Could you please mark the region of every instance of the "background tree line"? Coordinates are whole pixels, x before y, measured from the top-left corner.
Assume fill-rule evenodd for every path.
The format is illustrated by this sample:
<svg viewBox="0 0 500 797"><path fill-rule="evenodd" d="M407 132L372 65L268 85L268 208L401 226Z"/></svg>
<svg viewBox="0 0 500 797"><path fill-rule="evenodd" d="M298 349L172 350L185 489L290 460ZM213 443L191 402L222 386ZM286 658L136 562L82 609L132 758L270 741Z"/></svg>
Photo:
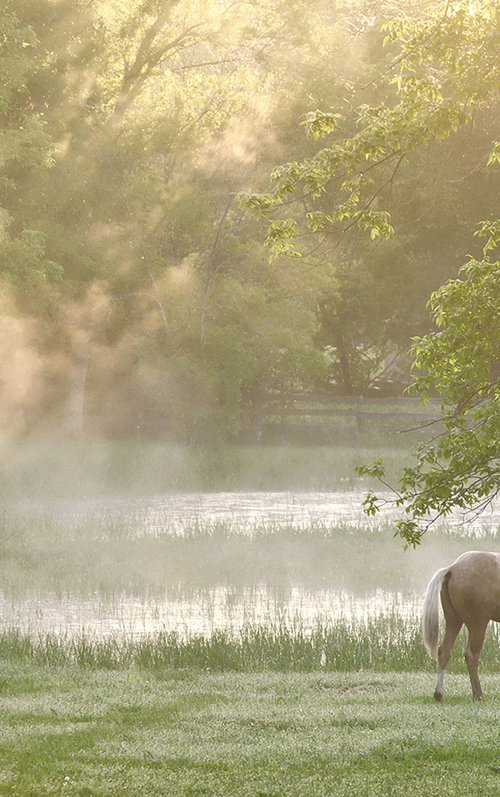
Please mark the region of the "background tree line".
<svg viewBox="0 0 500 797"><path fill-rule="evenodd" d="M313 210L303 192L297 204L310 220L300 234L301 257L272 256L264 245L266 225L239 195L268 191L269 175L279 162L287 165L274 180L315 183L321 138L337 128L344 139L355 140L361 120L394 106L401 37L380 28L397 14L415 28L428 17L427 3L357 2L254 0L250 2L205 0L7 0L0 12L0 186L0 260L4 332L0 350L3 422L19 435L42 426L78 435L85 429L110 436L136 434L149 417L158 417L158 431L181 441L196 442L237 436L267 390L320 389L355 396L368 391L389 360L408 351L413 335L424 335L432 326L425 306L431 292L457 273L466 252L482 251L471 237L479 221L490 217L497 189L488 163L496 122L491 92L468 84L469 96L479 95L471 117L409 149L384 172L367 212L388 211L396 235L386 239L378 216L371 237L346 215L340 234L329 239L322 219L339 200L339 185L333 177L319 189ZM486 46L473 67L486 80L489 56ZM421 66L430 93L435 64ZM347 203L361 189L352 177ZM401 118L401 135L415 122ZM365 156L365 178L375 162ZM371 143L376 157L382 141ZM284 193L279 210L288 210Z"/></svg>

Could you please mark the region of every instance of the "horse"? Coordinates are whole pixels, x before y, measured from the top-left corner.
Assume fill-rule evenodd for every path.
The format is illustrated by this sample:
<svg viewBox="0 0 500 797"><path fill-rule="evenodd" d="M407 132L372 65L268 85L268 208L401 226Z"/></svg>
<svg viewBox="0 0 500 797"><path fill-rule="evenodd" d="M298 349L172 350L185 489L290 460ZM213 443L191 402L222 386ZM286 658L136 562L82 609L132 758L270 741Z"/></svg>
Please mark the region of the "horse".
<svg viewBox="0 0 500 797"><path fill-rule="evenodd" d="M436 701L442 700L443 693L444 672L457 636L464 623L468 630L468 640L464 655L471 683L473 699L482 700L483 694L478 675L479 660L489 620L500 622L500 553L470 551L461 555L450 566L439 569L432 577L428 585L423 605L423 633L424 643L431 657L437 661L437 679L434 697ZM438 649L439 623L439 594L445 620L445 634L442 642Z"/></svg>

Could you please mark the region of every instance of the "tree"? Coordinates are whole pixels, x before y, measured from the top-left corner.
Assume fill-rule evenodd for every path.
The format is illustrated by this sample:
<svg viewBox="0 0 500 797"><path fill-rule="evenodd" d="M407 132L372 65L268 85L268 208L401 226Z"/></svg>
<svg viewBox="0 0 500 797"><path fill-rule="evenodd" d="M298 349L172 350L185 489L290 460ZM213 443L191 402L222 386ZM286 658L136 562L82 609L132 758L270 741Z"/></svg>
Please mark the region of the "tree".
<svg viewBox="0 0 500 797"><path fill-rule="evenodd" d="M497 75L495 9L488 2L475 4L452 2L426 10L405 8L405 18L384 22L385 56L381 57L381 42L372 28L362 43L372 54L361 70L359 59L354 69L336 73L337 92L315 91L328 110L308 111L302 124L308 135L308 153L292 142L300 157L273 169L269 192L243 196L243 204L269 220L267 244L272 256L300 257L309 269L328 259L335 271L336 286L321 299L321 343L332 351L332 378L344 393L361 393L370 383L387 354L407 351L411 335L428 330L424 309L428 295L455 273L465 247L470 245L473 223L488 216L497 189L486 165L492 138ZM390 240L395 228L398 233L396 244ZM375 247L366 244L366 231ZM325 143L318 152L318 140Z"/></svg>
<svg viewBox="0 0 500 797"><path fill-rule="evenodd" d="M0 13L0 39L1 43L0 68L4 77L0 91L0 186L2 190L2 206L0 210L0 274L11 290L16 291L22 311L29 313L45 308L48 301L48 285L57 286L62 270L46 253L46 235L17 212L18 201L16 195L21 180L35 180L50 168L52 142L41 111L34 99L33 74L41 57L39 42L32 28L20 22L9 3Z"/></svg>
<svg viewBox="0 0 500 797"><path fill-rule="evenodd" d="M132 0L122 5L104 0L8 0L0 16L2 86L0 90L1 202L0 277L20 315L37 322L37 351L47 365L36 406L57 420L68 404L82 430L84 410L95 433L136 434L143 407L152 407L160 428L189 441L235 435L257 406L261 392L331 385L332 377L350 393L364 390L386 353L407 349L410 334L429 330L423 311L427 295L456 271L455 249L465 247L471 180L466 170L484 161L484 141L489 139L487 98L476 106L476 125L469 140L445 147L438 193L433 160L415 145L398 168L397 177L372 200L370 211L389 210L399 238L389 241L354 232L361 218L345 217L350 235L322 244L321 216L339 205L338 178L326 182L324 193L274 205L308 235L310 269L302 267L306 258L266 260L259 219L239 208L235 197L253 183L261 185L273 166L293 150L305 175L296 195L301 198L308 165L314 170L330 156L317 154L319 128L333 121L338 128L325 140L351 158L357 146L366 179L378 173L383 184L391 160L378 162L368 135L356 125L371 114L353 109L369 101L382 125L384 107L393 113L404 90L384 79L396 68L393 42L382 50L382 37L373 20L373 0L333 5L329 0L228 0ZM404 12L417 30L427 3L401 0ZM486 204L493 191L480 167L475 192ZM429 192L446 212L437 218L425 197ZM361 182L359 205L370 198L368 181ZM445 75L437 58L421 67ZM388 14L390 0L375 3L376 14ZM305 113L309 138L296 122ZM115 413L117 402L128 411Z"/></svg>
<svg viewBox="0 0 500 797"><path fill-rule="evenodd" d="M474 3L450 0L433 8L424 18L401 18L385 24L386 42L399 47L391 63L377 78L392 86L393 100L379 105L361 104L357 109L357 132L346 135L346 120L334 110L310 112L304 122L308 134L315 140L326 139L328 143L315 155L277 167L272 174L270 192L242 197L243 204L270 220L266 242L273 256L304 257L304 246L314 253L342 244L345 234L356 228L366 230L374 243L395 233L387 207L395 183L419 152L452 138L457 132L495 102L498 74L496 14L494 4L481 0ZM498 224L490 220L482 223L480 232L488 237L481 259L471 257L458 278L450 280L432 294L429 305L437 331L415 338L411 353L414 360L415 392L426 401L432 391L441 398L443 431L417 448L415 466L404 469L393 502L404 509L405 517L397 523L397 532L409 546L418 544L428 524L459 507L468 511L481 511L499 491L500 464L499 354L500 342L500 264L490 258L498 240ZM379 478L387 486L382 461L359 468L359 473ZM367 514L375 514L384 502L371 492L364 503ZM490 146L482 154L483 165L499 162L498 145L488 159ZM432 511L438 514L421 525Z"/></svg>
<svg viewBox="0 0 500 797"><path fill-rule="evenodd" d="M459 279L450 280L431 296L429 305L437 330L428 335L415 338L411 352L415 379L413 390L425 401L433 394L440 396L442 416L436 423L442 430L421 444L416 451L416 464L403 470L397 490L386 483L382 460L358 469L358 473L376 477L395 494L389 502L404 508L405 517L396 523L397 532L409 545L416 546L429 526L437 520L448 515L456 506L469 514L482 512L500 491L500 261L491 258L500 238L500 221L483 223L479 232L488 238L481 260L471 258L461 270ZM364 502L367 514L375 514L387 501L370 492Z"/></svg>
<svg viewBox="0 0 500 797"><path fill-rule="evenodd" d="M355 226L368 231L372 240L391 237L393 230L389 214L382 204L389 196L397 175L413 152L449 138L466 123L472 123L477 110L495 100L499 69L496 53L497 33L495 6L487 0L478 0L473 5L463 0L448 1L432 8L423 19L401 18L385 24L386 42L398 45L397 54L381 78L393 88L386 101L378 105L360 104L356 110L358 132L350 135L349 122L338 112L315 111L308 113L303 123L308 135L315 140L327 139L328 143L312 157L279 165L271 174L271 190L265 194L253 194L242 197L242 204L269 218L274 211L295 209L295 215L271 219L266 240L272 255L302 256L303 252L297 249L296 239L312 234L318 237L313 250L339 240Z"/></svg>

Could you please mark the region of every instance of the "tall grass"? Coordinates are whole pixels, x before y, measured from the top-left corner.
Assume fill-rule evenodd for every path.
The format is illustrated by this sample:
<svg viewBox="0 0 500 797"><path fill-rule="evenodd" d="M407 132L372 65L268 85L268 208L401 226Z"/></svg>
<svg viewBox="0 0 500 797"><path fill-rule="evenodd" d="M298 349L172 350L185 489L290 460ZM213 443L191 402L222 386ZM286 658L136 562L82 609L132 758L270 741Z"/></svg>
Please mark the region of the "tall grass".
<svg viewBox="0 0 500 797"><path fill-rule="evenodd" d="M73 637L42 634L31 636L13 630L0 634L0 660L30 660L43 665L56 665L72 663L85 668L100 669L115 669L132 666L155 671L190 669L208 671L229 671L246 672L279 671L285 672L338 671L344 672L366 670L378 672L432 670L434 666L423 648L419 622L405 621L394 613L373 618L366 623L341 621L317 623L313 629L307 629L301 622L247 625L236 631L217 630L208 635L194 634L160 633L137 639L125 636L102 638L81 635ZM489 630L483 650L481 669L485 672L497 672L500 664L499 631ZM458 641L448 669L452 672L463 672L465 667L461 654L466 642L462 634Z"/></svg>

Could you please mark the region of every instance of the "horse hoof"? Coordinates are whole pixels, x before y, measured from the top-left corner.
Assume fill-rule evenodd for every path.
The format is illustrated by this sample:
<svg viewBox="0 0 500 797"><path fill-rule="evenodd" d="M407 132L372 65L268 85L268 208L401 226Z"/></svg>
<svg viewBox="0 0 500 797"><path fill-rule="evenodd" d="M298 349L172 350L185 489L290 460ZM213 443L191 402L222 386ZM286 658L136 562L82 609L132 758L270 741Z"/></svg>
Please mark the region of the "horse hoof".
<svg viewBox="0 0 500 797"><path fill-rule="evenodd" d="M440 692L435 691L434 696L434 700L437 702L441 702L443 697L443 694Z"/></svg>

